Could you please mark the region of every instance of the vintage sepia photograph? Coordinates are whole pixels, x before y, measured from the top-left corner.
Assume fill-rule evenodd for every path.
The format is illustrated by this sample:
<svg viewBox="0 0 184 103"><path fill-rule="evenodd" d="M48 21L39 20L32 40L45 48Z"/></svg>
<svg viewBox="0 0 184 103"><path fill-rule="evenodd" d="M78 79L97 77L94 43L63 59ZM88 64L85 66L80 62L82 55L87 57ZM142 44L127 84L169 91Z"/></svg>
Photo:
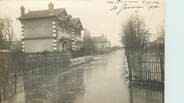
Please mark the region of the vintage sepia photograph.
<svg viewBox="0 0 184 103"><path fill-rule="evenodd" d="M165 42L165 0L0 0L0 103L164 103L165 96L164 92L165 84L165 52L164 48Z"/></svg>

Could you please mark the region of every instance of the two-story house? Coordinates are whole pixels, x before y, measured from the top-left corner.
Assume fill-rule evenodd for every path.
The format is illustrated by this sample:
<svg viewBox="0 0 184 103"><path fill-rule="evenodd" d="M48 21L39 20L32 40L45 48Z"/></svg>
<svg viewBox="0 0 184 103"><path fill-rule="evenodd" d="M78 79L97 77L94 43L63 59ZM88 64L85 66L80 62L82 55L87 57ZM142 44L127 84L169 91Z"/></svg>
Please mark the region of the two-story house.
<svg viewBox="0 0 184 103"><path fill-rule="evenodd" d="M79 18L72 18L72 16L68 14L64 8L54 9L54 5L53 3L49 3L48 8L47 10L27 11L29 12L25 13L25 9L22 5L21 10L21 16L18 18L22 25L22 51L27 52L42 52L46 51L50 52L57 51L71 50L73 47L73 50L78 50L76 49L80 47L81 40L82 42L81 32L83 29L83 27Z"/></svg>
<svg viewBox="0 0 184 103"><path fill-rule="evenodd" d="M98 51L98 53L107 52L111 47L111 43L103 34L100 36L93 37L94 45L97 53Z"/></svg>

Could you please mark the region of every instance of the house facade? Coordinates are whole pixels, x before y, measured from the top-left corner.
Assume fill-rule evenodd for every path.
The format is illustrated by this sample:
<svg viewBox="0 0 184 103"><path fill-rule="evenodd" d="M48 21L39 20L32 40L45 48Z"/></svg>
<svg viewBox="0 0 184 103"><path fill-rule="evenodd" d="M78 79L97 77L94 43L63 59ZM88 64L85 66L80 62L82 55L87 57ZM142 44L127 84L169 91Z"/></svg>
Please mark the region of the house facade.
<svg viewBox="0 0 184 103"><path fill-rule="evenodd" d="M111 42L102 34L101 36L93 37L94 43L95 48L98 53L108 52L108 51L111 47Z"/></svg>
<svg viewBox="0 0 184 103"><path fill-rule="evenodd" d="M54 9L54 5L53 3L49 3L48 8L48 10L29 11L28 13L25 13L25 9L22 5L21 10L21 16L18 18L22 25L22 51L27 52L45 52L43 51L52 52L57 51L76 50L80 48L80 45L82 41L81 32L83 29L83 27L79 18L72 18L72 16L66 12L65 8Z"/></svg>

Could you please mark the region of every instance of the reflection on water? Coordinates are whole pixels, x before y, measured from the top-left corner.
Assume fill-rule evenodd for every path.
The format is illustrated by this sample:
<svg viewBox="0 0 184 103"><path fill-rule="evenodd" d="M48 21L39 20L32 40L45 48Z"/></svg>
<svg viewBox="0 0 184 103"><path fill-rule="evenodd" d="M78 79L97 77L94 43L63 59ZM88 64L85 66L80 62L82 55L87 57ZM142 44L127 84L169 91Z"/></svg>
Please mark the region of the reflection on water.
<svg viewBox="0 0 184 103"><path fill-rule="evenodd" d="M73 68L67 72L61 73L52 72L46 73L41 72L39 69L34 69L34 71L29 72L22 77L18 80L23 86L24 91L22 92L26 95L20 97L21 99L25 99L25 103L163 103L163 88L151 86L152 87L135 85L130 85L129 82L124 79L124 75L126 71L124 63L124 55L123 51L118 51L113 53L106 55L101 56L89 63ZM21 103L16 101L15 103ZM6 102L9 103L11 102Z"/></svg>
<svg viewBox="0 0 184 103"><path fill-rule="evenodd" d="M13 74L14 75L9 75L9 77L5 78L0 78L0 103L24 103L24 89L23 80L23 76L21 75L17 76ZM17 96L14 96L15 95Z"/></svg>
<svg viewBox="0 0 184 103"><path fill-rule="evenodd" d="M164 103L164 91L163 87L159 86L147 86L143 85L145 86L141 85L143 86L139 85L131 85L130 83L129 87L130 85L130 90L129 88L130 94L130 103Z"/></svg>
<svg viewBox="0 0 184 103"><path fill-rule="evenodd" d="M83 71L79 70L76 70L71 73L69 73L59 77L58 80L58 85L57 83L58 89L58 103L75 103L77 100L78 99L82 97L84 90L83 80L82 75Z"/></svg>
<svg viewBox="0 0 184 103"><path fill-rule="evenodd" d="M25 92L26 95L25 96L26 103L74 103L74 101L81 97L83 93L84 89L83 85L82 70L74 70L72 71L66 72L62 74L53 74L51 73L47 75L46 74L42 74L36 75L38 74L34 73L34 76L32 72L28 73L24 78Z"/></svg>
<svg viewBox="0 0 184 103"><path fill-rule="evenodd" d="M84 72L84 84L85 90L84 95L80 103L129 103L129 99L128 82L123 79L122 74L125 72L121 69L124 68L124 64L123 66L122 64L124 60L123 56L123 52L119 51L111 54L110 54L100 57L100 59L96 61L94 61L86 65L82 66L82 67L86 69Z"/></svg>
<svg viewBox="0 0 184 103"><path fill-rule="evenodd" d="M26 77L25 75L24 78L24 83L25 97L26 103L57 103L55 102L56 100L56 91L57 93L55 79L56 79L55 75L52 74L48 75L34 74L31 72L32 73L27 73Z"/></svg>

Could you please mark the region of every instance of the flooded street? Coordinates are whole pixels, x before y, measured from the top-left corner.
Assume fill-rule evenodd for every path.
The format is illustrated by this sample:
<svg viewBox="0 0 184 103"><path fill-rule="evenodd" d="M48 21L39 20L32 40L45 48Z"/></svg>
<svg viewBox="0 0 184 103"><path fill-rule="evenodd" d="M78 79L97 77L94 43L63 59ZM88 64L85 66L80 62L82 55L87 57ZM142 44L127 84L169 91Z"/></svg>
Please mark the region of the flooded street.
<svg viewBox="0 0 184 103"><path fill-rule="evenodd" d="M40 82L34 83L35 85L31 87L28 84L25 89L25 93L27 94L25 97L26 103L41 103L39 102L46 103L130 103L129 100L129 95L128 82L124 77L124 70L125 72L124 65L124 55L123 51L120 50L115 52L108 54L95 57L94 60L88 63L75 67L68 71L67 72L56 75L45 76L39 77L35 77L35 82L41 79L42 84L37 84Z"/></svg>
<svg viewBox="0 0 184 103"><path fill-rule="evenodd" d="M17 89L18 93L15 97L13 97L1 103L163 103L163 89L159 87L132 85L125 79L126 69L124 52L122 49L117 51L103 55L94 57L94 60L85 64L83 64L73 68L67 67L64 69L68 69L66 72L58 73L51 72L43 73L38 69L37 69L17 78L18 85Z"/></svg>
<svg viewBox="0 0 184 103"><path fill-rule="evenodd" d="M98 60L92 62L85 65L80 66L79 68L84 69L83 73L83 77L84 93L78 103L129 103L128 83L123 77L123 71L124 65L122 65L124 62L124 58L123 53L122 51L118 51L108 55L100 57L99 58Z"/></svg>
<svg viewBox="0 0 184 103"><path fill-rule="evenodd" d="M57 99L58 103L129 103L129 98L128 81L125 80L123 76L123 71L124 66L122 65L124 61L123 51L119 51L108 54L109 55L104 55L97 57L94 58L95 60L86 64L81 65L72 69L71 71L61 75L57 77L57 97L58 95Z"/></svg>
<svg viewBox="0 0 184 103"><path fill-rule="evenodd" d="M95 60L89 63L78 66L80 67L75 67L72 71L64 75L59 76L58 81L58 86L59 90L58 99L59 103L163 103L163 89L159 87L150 86L130 85L128 81L125 78L126 67L125 63L124 50L120 50L115 52L97 57L95 57Z"/></svg>

